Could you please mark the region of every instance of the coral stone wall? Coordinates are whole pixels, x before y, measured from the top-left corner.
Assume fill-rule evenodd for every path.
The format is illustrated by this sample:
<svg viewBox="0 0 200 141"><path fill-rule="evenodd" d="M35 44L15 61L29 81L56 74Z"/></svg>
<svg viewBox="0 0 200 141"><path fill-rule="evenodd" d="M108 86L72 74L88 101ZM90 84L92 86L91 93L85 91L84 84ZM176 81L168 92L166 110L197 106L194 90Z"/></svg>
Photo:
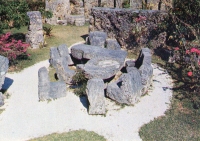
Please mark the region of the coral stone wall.
<svg viewBox="0 0 200 141"><path fill-rule="evenodd" d="M91 12L90 21L89 31L103 31L107 33L109 38L115 38L119 42L121 46L128 49L132 49L139 46L140 47L147 46L147 44L151 44L152 40L156 39L160 34L164 32L165 31L159 30L158 30L162 24L162 22L168 22L164 20L168 15L165 11L153 10L136 10L128 9L110 8L106 8L94 7L96 8L92 8Z"/></svg>
<svg viewBox="0 0 200 141"><path fill-rule="evenodd" d="M70 1L68 0L46 0L46 4L45 9L48 10L52 11L53 15L53 17L49 19L47 19L47 23L54 25L58 24L57 23L57 20L64 20L66 19L66 15L69 15L70 13Z"/></svg>

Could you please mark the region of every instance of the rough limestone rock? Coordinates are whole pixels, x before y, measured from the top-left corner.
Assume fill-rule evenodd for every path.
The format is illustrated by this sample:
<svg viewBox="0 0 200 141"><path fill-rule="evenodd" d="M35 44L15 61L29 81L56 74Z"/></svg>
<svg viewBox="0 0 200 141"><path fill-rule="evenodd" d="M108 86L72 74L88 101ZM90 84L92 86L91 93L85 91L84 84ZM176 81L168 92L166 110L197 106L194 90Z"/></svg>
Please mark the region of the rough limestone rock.
<svg viewBox="0 0 200 141"><path fill-rule="evenodd" d="M98 31L92 31L94 32L90 32L89 35L89 41L91 45L96 46L105 47L105 43L107 36L108 35L104 32Z"/></svg>
<svg viewBox="0 0 200 141"><path fill-rule="evenodd" d="M57 48L60 56L61 58L65 58L68 64L69 65L73 65L74 64L69 53L68 48L65 44L61 44L63 45L58 46L58 48Z"/></svg>
<svg viewBox="0 0 200 141"><path fill-rule="evenodd" d="M89 102L90 106L89 104L89 114L93 115L94 114L105 114L105 106L104 89L104 83L102 79L90 79L89 81L88 79L86 90L87 95Z"/></svg>
<svg viewBox="0 0 200 141"><path fill-rule="evenodd" d="M47 10L52 11L53 15L52 18L48 19L46 19L47 23L52 24L50 25L55 25L60 24L60 22L59 24L60 20L66 20L67 16L70 15L71 12L70 7L70 1L68 0L45 0L45 10Z"/></svg>
<svg viewBox="0 0 200 141"><path fill-rule="evenodd" d="M130 8L135 9L142 9L142 1L138 0L130 0Z"/></svg>
<svg viewBox="0 0 200 141"><path fill-rule="evenodd" d="M96 46L87 45L83 44L77 44L79 45L74 45L71 49L71 53L73 57L80 60L83 59L91 59L97 57L101 58L102 57L117 58L120 60L122 61L119 61L124 63L124 59L126 58L127 54L127 52L122 50L114 50L103 48Z"/></svg>
<svg viewBox="0 0 200 141"><path fill-rule="evenodd" d="M98 57L97 57L90 60L84 65L77 65L84 73L86 78L90 79L93 78L99 78L104 80L113 77L116 73L122 69L123 65L118 58Z"/></svg>
<svg viewBox="0 0 200 141"><path fill-rule="evenodd" d="M56 68L57 62L63 60L61 59L65 59L66 60L68 65L72 65L74 64L69 54L69 52L67 46L64 44L63 44L58 47L51 47L50 50L50 64L55 68Z"/></svg>
<svg viewBox="0 0 200 141"><path fill-rule="evenodd" d="M50 86L50 82L47 69L44 67L43 67L39 69L38 74L38 94L39 100L43 100L51 98L49 96Z"/></svg>
<svg viewBox="0 0 200 141"><path fill-rule="evenodd" d="M5 77L9 67L9 62L8 58L5 57L0 55L0 91L2 87L2 86L4 83Z"/></svg>
<svg viewBox="0 0 200 141"><path fill-rule="evenodd" d="M166 11L156 10L138 10L130 9L122 8L124 9L118 8L113 8L97 7L93 7L91 11L89 24L89 32L94 31L102 31L107 33L109 39L110 38L116 39L122 48L131 49L133 49L137 47L144 47L150 44L152 39L156 39L163 30L158 30L160 29L159 25L165 21L168 15ZM137 30L139 29L145 29L145 30L142 34L142 36L138 36ZM143 17L143 19L139 20L138 19L139 17ZM159 41L154 40L159 44L160 41ZM155 28L158 32L155 32Z"/></svg>
<svg viewBox="0 0 200 141"><path fill-rule="evenodd" d="M106 95L110 98L119 103L124 103L129 105L133 105L138 101L142 94L141 89L142 91L143 85L142 87L141 77L139 72L137 68L133 68L129 73L122 74L119 79L115 82L109 83L107 87L107 91Z"/></svg>
<svg viewBox="0 0 200 141"><path fill-rule="evenodd" d="M47 67L43 67L39 69L38 74L38 96L40 101L50 99L54 99L66 96L66 85L64 81L52 82L50 82L47 69L45 68Z"/></svg>
<svg viewBox="0 0 200 141"><path fill-rule="evenodd" d="M57 20L57 24L62 25L67 25L67 20Z"/></svg>
<svg viewBox="0 0 200 141"><path fill-rule="evenodd" d="M58 51L56 47L51 47L50 50L50 65L54 67L55 68L56 68L57 62L60 58L59 52Z"/></svg>
<svg viewBox="0 0 200 141"><path fill-rule="evenodd" d="M35 48L39 48L40 46L41 45L42 45L44 41L43 32L43 27L41 13L38 11L29 11L31 12L27 12L27 14L30 20L28 28L29 31L28 32L26 35L26 42L30 44L31 47L35 49Z"/></svg>
<svg viewBox="0 0 200 141"><path fill-rule="evenodd" d="M126 69L127 73L131 72L135 67L131 67L127 66Z"/></svg>
<svg viewBox="0 0 200 141"><path fill-rule="evenodd" d="M67 17L67 20L69 24L79 26L83 26L85 23L85 19L84 15L71 15Z"/></svg>
<svg viewBox="0 0 200 141"><path fill-rule="evenodd" d="M81 0L70 0L70 5L71 15L84 15L85 12L84 9L83 1Z"/></svg>
<svg viewBox="0 0 200 141"><path fill-rule="evenodd" d="M135 61L131 60L127 60L125 63L127 67L135 67Z"/></svg>
<svg viewBox="0 0 200 141"><path fill-rule="evenodd" d="M121 48L121 47L117 41L118 40L112 39L107 39L106 42L106 48L116 50L120 50Z"/></svg>
<svg viewBox="0 0 200 141"><path fill-rule="evenodd" d="M57 62L56 68L56 72L57 76L60 81L64 81L65 83L70 84L72 83L72 78L75 74L75 71L74 70L70 70L68 66L68 64L65 58L62 59Z"/></svg>
<svg viewBox="0 0 200 141"><path fill-rule="evenodd" d="M144 85L143 94L145 94L149 87L151 83L153 74L153 67L151 66L151 62L152 58L151 51L149 48L143 48L141 51L139 56L135 63L135 67L138 68L141 75L142 81L143 87Z"/></svg>
<svg viewBox="0 0 200 141"><path fill-rule="evenodd" d="M60 81L56 82L50 82L50 88L49 97L53 99L62 98L60 97L65 97L67 94L66 89L66 85L64 81Z"/></svg>
<svg viewBox="0 0 200 141"><path fill-rule="evenodd" d="M80 44L72 47L71 50L72 56L77 59L91 59L84 65L78 65L76 66L80 68L79 69L83 70L84 74L85 74L86 78L90 79L93 78L100 78L105 80L106 79L113 77L117 72L121 70L124 65L124 62L127 55L127 53L126 51L118 50L114 50L93 46Z"/></svg>
<svg viewBox="0 0 200 141"><path fill-rule="evenodd" d="M2 93L0 91L0 107L4 105L4 99Z"/></svg>

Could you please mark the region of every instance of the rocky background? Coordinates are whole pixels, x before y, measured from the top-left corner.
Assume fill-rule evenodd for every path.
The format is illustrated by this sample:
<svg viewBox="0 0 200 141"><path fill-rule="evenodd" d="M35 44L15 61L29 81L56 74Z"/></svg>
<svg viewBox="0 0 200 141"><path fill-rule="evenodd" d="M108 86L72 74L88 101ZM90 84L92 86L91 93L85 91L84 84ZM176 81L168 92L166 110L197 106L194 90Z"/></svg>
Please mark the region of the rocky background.
<svg viewBox="0 0 200 141"><path fill-rule="evenodd" d="M103 31L107 33L109 38L113 38L117 40L122 47L128 49L133 49L139 47L141 48L146 46L151 47L151 46L156 47L162 46L164 44L166 37L165 39L166 34L162 28L162 24L163 22L167 22L166 19L168 15L165 11L155 10L142 10L122 9L118 8L112 9L114 8L108 8L96 7L92 9L90 18L90 22L89 31Z"/></svg>
<svg viewBox="0 0 200 141"><path fill-rule="evenodd" d="M170 8L172 5L172 0L144 0L146 1L138 0L46 0L46 10L49 10L53 12L53 16L51 19L47 19L47 22L51 24L58 24L57 21L58 20L67 20L70 15L84 15L87 21L88 18L89 20L89 16L91 13L91 9L94 7L98 7L117 8L130 8L136 10L140 9L159 10L167 10L169 6Z"/></svg>

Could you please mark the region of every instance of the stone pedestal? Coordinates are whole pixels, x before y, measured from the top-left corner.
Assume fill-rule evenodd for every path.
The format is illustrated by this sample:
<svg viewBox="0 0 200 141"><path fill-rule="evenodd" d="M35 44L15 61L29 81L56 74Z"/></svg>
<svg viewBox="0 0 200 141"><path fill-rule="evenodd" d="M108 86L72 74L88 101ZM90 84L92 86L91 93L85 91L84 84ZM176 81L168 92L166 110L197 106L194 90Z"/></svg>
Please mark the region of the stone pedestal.
<svg viewBox="0 0 200 141"><path fill-rule="evenodd" d="M27 14L30 20L28 28L29 31L28 32L26 35L26 42L30 44L31 47L35 49L35 48L39 48L42 44L43 46L44 41L43 32L43 27L41 13L38 11L30 11L32 12L27 12Z"/></svg>

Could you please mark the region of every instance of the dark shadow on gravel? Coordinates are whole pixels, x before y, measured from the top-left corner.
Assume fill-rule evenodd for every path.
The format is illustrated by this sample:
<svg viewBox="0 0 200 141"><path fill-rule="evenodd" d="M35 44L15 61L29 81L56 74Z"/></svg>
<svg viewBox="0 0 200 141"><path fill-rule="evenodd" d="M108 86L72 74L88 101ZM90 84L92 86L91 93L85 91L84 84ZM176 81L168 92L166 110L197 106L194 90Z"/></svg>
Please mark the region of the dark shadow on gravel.
<svg viewBox="0 0 200 141"><path fill-rule="evenodd" d="M13 79L11 79L7 77L6 76L3 86L2 84L2 89L0 91L1 92L4 94L9 88L13 83Z"/></svg>

